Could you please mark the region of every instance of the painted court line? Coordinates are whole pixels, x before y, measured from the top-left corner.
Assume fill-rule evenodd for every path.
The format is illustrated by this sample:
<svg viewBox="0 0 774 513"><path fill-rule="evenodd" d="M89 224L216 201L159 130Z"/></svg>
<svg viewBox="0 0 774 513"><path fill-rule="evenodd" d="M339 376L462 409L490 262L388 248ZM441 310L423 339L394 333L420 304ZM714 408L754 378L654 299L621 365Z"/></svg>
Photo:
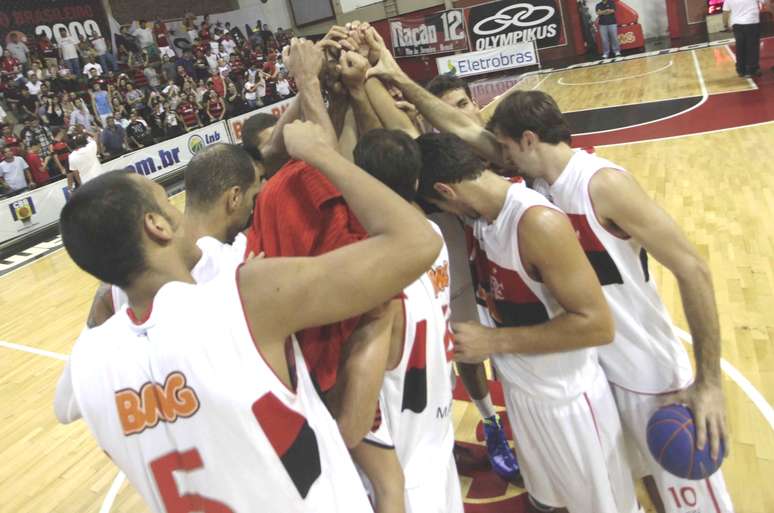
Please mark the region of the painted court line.
<svg viewBox="0 0 774 513"><path fill-rule="evenodd" d="M20 344L0 340L0 347L17 350L63 361L68 361L68 356L63 354L44 350Z"/></svg>
<svg viewBox="0 0 774 513"><path fill-rule="evenodd" d="M762 414L773 431L774 429L774 409L765 398L743 374L726 360L721 357L721 368L744 392ZM672 327L679 338L692 345L693 343L691 335L678 327Z"/></svg>
<svg viewBox="0 0 774 513"><path fill-rule="evenodd" d="M98 513L109 513L115 500L118 493L126 478L125 474L121 471L119 471L112 483L107 494L104 499L100 509Z"/></svg>
<svg viewBox="0 0 774 513"><path fill-rule="evenodd" d="M639 74L620 77L604 80L584 82L565 82L564 77L560 77L557 83L566 86L583 86L601 84L615 82L632 79L639 78L664 71L673 66L673 60L671 60L666 65L660 68Z"/></svg>

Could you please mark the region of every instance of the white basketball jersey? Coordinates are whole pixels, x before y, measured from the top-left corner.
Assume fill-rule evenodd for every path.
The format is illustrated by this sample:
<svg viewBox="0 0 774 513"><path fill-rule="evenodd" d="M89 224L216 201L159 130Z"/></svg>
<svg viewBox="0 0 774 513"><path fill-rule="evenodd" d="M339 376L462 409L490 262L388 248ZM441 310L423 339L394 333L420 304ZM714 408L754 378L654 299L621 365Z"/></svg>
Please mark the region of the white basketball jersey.
<svg viewBox="0 0 774 513"><path fill-rule="evenodd" d="M523 266L519 248L518 227L523 215L529 208L537 206L556 209L544 197L520 184L514 184L509 189L503 208L493 223L478 219L472 222L472 237L468 238L472 245L470 253L478 297L487 305L486 311L479 311L484 318L483 323L492 327L516 327L545 323L564 311L544 284L531 278ZM582 394L593 380L598 370L594 349L580 349L558 353L533 355L519 354L496 354L492 356L501 380L536 399L567 400Z"/></svg>
<svg viewBox="0 0 774 513"><path fill-rule="evenodd" d="M616 332L614 343L599 348L600 361L610 381L633 391L645 393L661 393L686 387L693 376L687 351L673 333L671 320L659 296L648 269L648 257L644 248L635 240L617 237L602 226L596 216L589 193L589 182L598 170L608 168L625 171L617 165L584 151L578 150L556 182L549 186L543 179L536 182L533 187L567 213L579 237L581 244L597 274L614 317Z"/></svg>
<svg viewBox="0 0 774 513"><path fill-rule="evenodd" d="M247 238L240 232L235 238L232 244L225 244L210 236L206 236L199 239L195 242L202 252L202 256L191 271L192 276L196 283L203 284L216 277L222 267L231 265L235 266L244 261L244 255L246 250ZM118 311L124 306L129 304L128 297L124 291L113 284L111 290L114 312Z"/></svg>
<svg viewBox="0 0 774 513"><path fill-rule="evenodd" d="M379 400L381 422L377 419L372 432L365 439L375 443L394 447L404 472L406 489L416 487L439 470L438 465L449 460L455 440L451 416L452 394L451 374L452 370L453 336L449 325L450 302L449 256L445 243L432 268L403 291L404 331L403 353L399 364L393 369L386 372ZM435 230L440 234L440 229L431 222Z"/></svg>
<svg viewBox="0 0 774 513"><path fill-rule="evenodd" d="M74 392L80 411L97 441L129 479L153 512L193 511L225 513L249 513L257 511L296 512L371 512L371 507L337 426L314 389L296 340L288 341L287 354L296 389L286 387L261 356L245 319L236 282L235 267L225 267L218 277L201 286L175 282L164 285L156 295L149 318L139 325L130 320L126 306L99 328L84 331L75 346L70 360Z"/></svg>

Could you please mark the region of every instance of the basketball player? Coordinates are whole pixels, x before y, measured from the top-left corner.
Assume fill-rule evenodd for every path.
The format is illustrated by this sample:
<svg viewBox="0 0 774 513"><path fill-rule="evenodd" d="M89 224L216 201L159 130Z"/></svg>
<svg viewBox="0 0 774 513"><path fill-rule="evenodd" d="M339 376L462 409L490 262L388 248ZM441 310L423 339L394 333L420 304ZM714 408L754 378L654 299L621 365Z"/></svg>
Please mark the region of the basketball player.
<svg viewBox="0 0 774 513"><path fill-rule="evenodd" d="M371 28L366 34L366 41L379 56L378 64L369 70L367 77L377 77L388 83L395 83L409 102L424 101L429 97L431 103L440 104L444 107L444 120L440 121L440 116L424 117L435 126L455 125L455 130L464 131L471 125L480 129L483 125L478 106L470 97L470 91L466 84L458 79L446 79L438 77L429 84L430 92L414 82L403 72L376 31ZM457 361L457 368L460 378L482 417L488 457L493 470L505 480L520 482L518 462L509 446L498 415L495 410L488 387L484 363L470 364ZM451 302L452 319L456 322L478 320L480 315L486 315L484 306L476 304L465 245L465 237L460 221L453 216L441 212L433 214L429 217L438 224L449 247L452 289ZM495 146L491 145L481 154L491 162L500 163L500 153L494 150ZM383 99L376 102L372 99L373 106L381 116ZM368 86L369 96L373 89ZM425 111L420 108L420 112L425 116Z"/></svg>
<svg viewBox="0 0 774 513"><path fill-rule="evenodd" d="M526 490L541 504L575 513L634 513L639 510L622 441L622 429L612 394L596 358L596 347L611 343L614 334L611 315L594 272L584 255L568 218L539 194L525 187L522 180L514 183L489 171L463 140L451 134L426 134L418 139L424 157L419 192L435 206L466 219L472 232L471 251L477 269L476 283L485 293L488 310L487 328L475 322L455 324L455 360L475 363L491 356L502 382Z"/></svg>
<svg viewBox="0 0 774 513"><path fill-rule="evenodd" d="M221 267L240 263L245 255L246 238L239 232L249 220L258 190L262 172L260 166L256 166L248 154L238 146L229 144L214 144L192 158L185 170L186 207L183 222L185 235L196 244L197 257L190 273L197 283L205 283L218 276ZM92 328L100 325L129 303L127 294L115 285L101 284L96 293L87 321L87 327ZM73 393L70 365L67 361L57 385L54 408L58 421L65 424L81 418Z"/></svg>
<svg viewBox="0 0 774 513"><path fill-rule="evenodd" d="M206 285L194 285L189 270L196 254L195 245L181 233L181 214L169 203L162 187L146 178L123 172L109 172L84 185L64 207L60 223L65 247L76 264L102 281L123 287L131 304L99 327L82 333L71 356L73 384L78 407L102 448L125 473L153 511L253 511L257 504L271 511L371 511L337 427L313 387L296 342L287 343L291 334L309 326L323 325L364 312L393 297L430 267L441 248L440 239L422 216L385 187L337 154L320 138L320 128L309 122L296 122L284 127L285 144L290 156L311 162L339 189L371 237L317 258L254 259L240 267L228 268Z"/></svg>
<svg viewBox="0 0 774 513"><path fill-rule="evenodd" d="M404 477L406 512L411 513L463 513L460 483L453 454L454 436L451 415L452 394L451 373L452 336L449 325L450 304L449 259L445 246L430 269L387 306L383 322L388 341L381 349L372 347L367 363L370 370L384 377L379 398L380 418L361 444L352 451L360 466L380 463L379 454L394 449L398 456ZM418 208L414 202L422 163L420 149L413 139L401 131L378 129L365 134L354 149L355 163ZM350 353L346 359L348 365L356 361L351 352L359 352L357 346L351 341L346 345ZM366 473L382 482L379 469L366 468ZM431 222L434 229L440 234L440 230ZM368 457L375 452L377 457Z"/></svg>
<svg viewBox="0 0 774 513"><path fill-rule="evenodd" d="M672 402L685 403L694 413L697 433L697 448L702 448L709 441L713 458L717 457L720 443L727 448L724 400L720 372L720 334L711 276L707 265L673 219L646 194L631 175L615 164L585 152L571 149L568 124L551 97L540 91L515 91L499 104L489 125L504 149L504 155L529 179L534 180L534 188L567 213L598 276L615 319L615 343L599 348L599 358L612 387L629 440L638 454L632 463L640 477L653 476L665 509L671 513L694 511L702 513L732 512L733 508L720 470L704 482L683 480L669 474L652 458L646 442L646 428L649 418L660 405ZM670 270L678 281L685 314L694 341L697 374L693 381L688 353L673 333L672 323L651 279L648 266L648 252Z"/></svg>

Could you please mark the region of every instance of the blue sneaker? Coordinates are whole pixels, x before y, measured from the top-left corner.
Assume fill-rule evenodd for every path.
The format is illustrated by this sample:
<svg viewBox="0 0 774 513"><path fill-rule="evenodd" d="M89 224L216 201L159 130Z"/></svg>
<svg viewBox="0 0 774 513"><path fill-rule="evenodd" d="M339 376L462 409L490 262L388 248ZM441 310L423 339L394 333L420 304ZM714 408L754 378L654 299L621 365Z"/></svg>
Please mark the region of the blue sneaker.
<svg viewBox="0 0 774 513"><path fill-rule="evenodd" d="M484 419L483 424L488 456L492 469L498 476L507 481L512 482L521 480L520 469L515 454L509 445L506 439L498 414Z"/></svg>

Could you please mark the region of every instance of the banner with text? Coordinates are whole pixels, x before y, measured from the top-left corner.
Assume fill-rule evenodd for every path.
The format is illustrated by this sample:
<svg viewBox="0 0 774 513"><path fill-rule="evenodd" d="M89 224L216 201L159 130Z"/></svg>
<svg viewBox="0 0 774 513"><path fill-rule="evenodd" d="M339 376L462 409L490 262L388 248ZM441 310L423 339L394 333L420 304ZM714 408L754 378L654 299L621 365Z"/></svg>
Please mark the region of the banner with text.
<svg viewBox="0 0 774 513"><path fill-rule="evenodd" d="M14 32L22 33L22 39L44 35L53 41L57 42L61 39L60 29L64 28L69 36L73 36L78 39L82 36L87 37L98 34L110 38L110 31L105 12L100 0L58 0L54 2L50 0L3 0L0 15L0 37L4 48L9 41L9 35ZM28 40L28 47L32 42Z"/></svg>
<svg viewBox="0 0 774 513"><path fill-rule="evenodd" d="M390 19L389 24L393 56L398 57L411 57L464 50L468 50L468 43L464 23L463 9L452 9L441 12L429 14L422 17L406 16Z"/></svg>
<svg viewBox="0 0 774 513"><path fill-rule="evenodd" d="M219 142L231 142L226 121L216 123L164 142L144 148L102 164L103 171L130 168L139 174L155 179L182 168L190 161L193 156L207 146ZM53 184L0 201L0 243L22 236L27 235L58 221L61 210L71 195L65 179Z"/></svg>
<svg viewBox="0 0 774 513"><path fill-rule="evenodd" d="M287 110L295 98L290 98L265 107L254 110L242 115L231 118L228 121L228 125L231 136L232 142L236 144L241 143L242 139L242 128L245 121L251 117L259 113L263 113L270 114L278 118Z"/></svg>
<svg viewBox="0 0 774 513"><path fill-rule="evenodd" d="M534 42L526 42L493 49L476 52L471 52L435 58L440 74L450 73L460 77L486 74L504 70L538 65L538 57Z"/></svg>
<svg viewBox="0 0 774 513"><path fill-rule="evenodd" d="M515 2L511 0L501 0L466 8L466 19L469 31L471 50L480 51L521 43L535 41L538 49L542 49L566 45L563 14L560 0L532 0L528 2Z"/></svg>

